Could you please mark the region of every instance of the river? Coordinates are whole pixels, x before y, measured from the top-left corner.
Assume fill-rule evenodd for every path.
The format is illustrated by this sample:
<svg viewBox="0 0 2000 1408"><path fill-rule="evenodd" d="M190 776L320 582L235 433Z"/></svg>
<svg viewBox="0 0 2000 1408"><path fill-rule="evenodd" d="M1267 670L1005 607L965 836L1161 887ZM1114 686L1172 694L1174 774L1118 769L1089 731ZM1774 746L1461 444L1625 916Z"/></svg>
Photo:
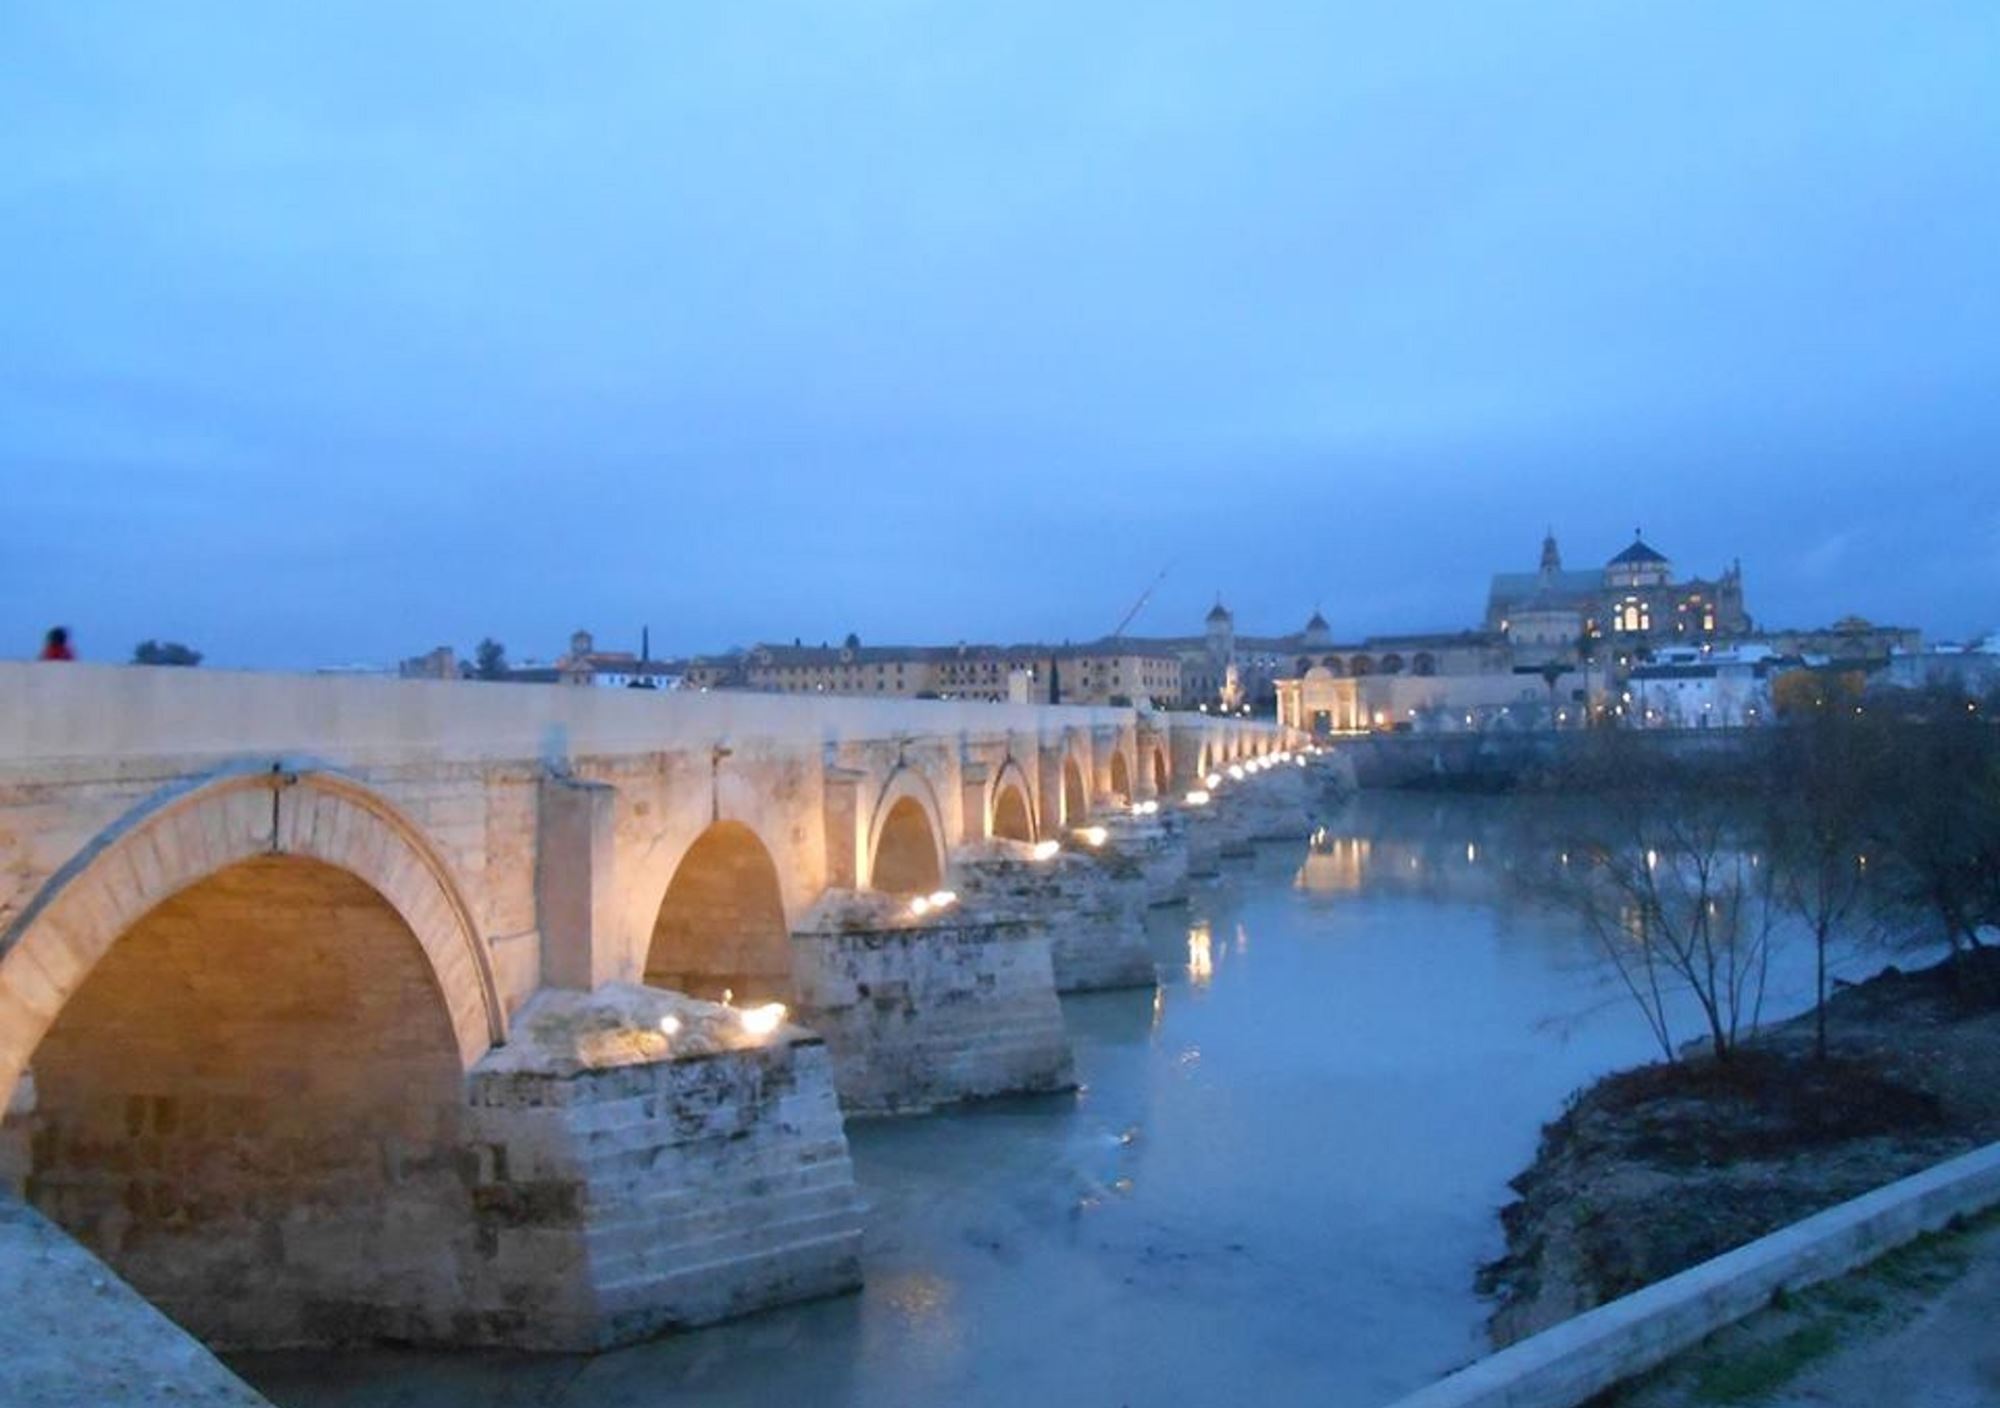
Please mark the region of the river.
<svg viewBox="0 0 2000 1408"><path fill-rule="evenodd" d="M1376 1408L1481 1352L1484 1308L1471 1289L1474 1268L1502 1248L1496 1212L1566 1094L1600 1073L1651 1057L1649 1033L1574 927L1514 900L1499 871L1512 827L1507 800L1364 794L1328 830L1320 845L1267 845L1180 907L1150 913L1160 988L1065 999L1083 1087L1076 1095L998 1102L923 1118L849 1125L856 1173L869 1203L862 1292L594 1357L384 1351L237 1355L231 1365L284 1408L468 1408L501 1405L624 1408L628 1405L1157 1405L1244 1402ZM1768 1012L1784 1016L1809 1000L1798 955L1778 966Z"/></svg>

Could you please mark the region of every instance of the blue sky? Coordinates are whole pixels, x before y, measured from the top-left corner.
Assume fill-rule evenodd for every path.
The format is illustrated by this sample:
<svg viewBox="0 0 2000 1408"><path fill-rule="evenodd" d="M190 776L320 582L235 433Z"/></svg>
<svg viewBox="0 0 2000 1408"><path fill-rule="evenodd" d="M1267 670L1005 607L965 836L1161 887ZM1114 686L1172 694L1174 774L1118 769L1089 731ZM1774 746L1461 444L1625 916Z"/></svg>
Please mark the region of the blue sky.
<svg viewBox="0 0 2000 1408"><path fill-rule="evenodd" d="M1136 630L1191 631L1219 588L1248 630L1294 629L1318 603L1341 634L1473 624L1492 569L1531 566L1547 523L1574 567L1617 552L1635 525L1687 570L1743 559L1752 613L1780 625L1857 612L1954 636L2000 622L2000 5L1977 3L1137 3L485 4L14 4L0 9L1 488L13 530L0 560L0 652L28 653L50 622L72 623L87 656L122 657L141 636L186 639L220 663L290 666L393 657L494 633L518 656L554 654L578 624L611 641L697 651L760 638L1003 639L1100 635L1171 564Z"/></svg>

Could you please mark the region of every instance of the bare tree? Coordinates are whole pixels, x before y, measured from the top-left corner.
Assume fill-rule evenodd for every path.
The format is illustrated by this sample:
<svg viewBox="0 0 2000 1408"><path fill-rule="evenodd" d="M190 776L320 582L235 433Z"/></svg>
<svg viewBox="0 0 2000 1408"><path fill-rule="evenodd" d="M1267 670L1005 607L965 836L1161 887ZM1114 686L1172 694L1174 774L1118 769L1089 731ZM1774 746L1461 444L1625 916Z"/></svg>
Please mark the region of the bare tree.
<svg viewBox="0 0 2000 1408"><path fill-rule="evenodd" d="M2000 730L1980 715L1976 703L1953 689L1916 692L1895 704L1901 717L1881 724L1886 741L1870 823L1871 847L1881 861L1874 878L1886 913L1910 928L1932 928L1955 955L1982 947L1979 930L2000 923Z"/></svg>
<svg viewBox="0 0 2000 1408"><path fill-rule="evenodd" d="M1639 1009L1667 1061L1679 1059L1672 1014L1677 996L1687 993L1699 1009L1714 1059L1727 1061L1761 1018L1775 916L1771 870L1749 849L1743 798L1709 780L1681 777L1641 740L1613 732L1577 767L1583 775L1565 778L1565 789L1589 794L1560 808L1539 849L1542 859L1530 883L1540 897L1576 914Z"/></svg>
<svg viewBox="0 0 2000 1408"><path fill-rule="evenodd" d="M1815 1054L1822 1061L1828 1054L1827 1013L1829 955L1833 944L1861 921L1868 908L1870 826L1881 783L1882 734L1848 706L1813 710L1794 716L1770 735L1763 759L1764 784L1763 831L1778 903L1805 925L1815 949Z"/></svg>

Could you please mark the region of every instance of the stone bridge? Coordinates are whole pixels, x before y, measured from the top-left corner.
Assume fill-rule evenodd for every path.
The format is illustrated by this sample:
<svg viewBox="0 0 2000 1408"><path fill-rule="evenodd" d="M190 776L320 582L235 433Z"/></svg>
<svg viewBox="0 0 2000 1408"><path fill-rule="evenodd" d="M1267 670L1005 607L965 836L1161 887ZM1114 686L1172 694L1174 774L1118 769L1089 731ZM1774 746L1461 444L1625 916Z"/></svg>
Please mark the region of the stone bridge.
<svg viewBox="0 0 2000 1408"><path fill-rule="evenodd" d="M959 860L978 847L1026 846L1196 790L1213 770L1266 759L1286 745L1271 726L1120 710L298 677L183 670L3 664L0 678L0 1175L184 1324L218 1345L330 1343L373 1338L588 1349L855 1284L860 1226L841 1109L906 1109L1001 1091L1061 1088L1070 1071L1045 933L950 900Z"/></svg>

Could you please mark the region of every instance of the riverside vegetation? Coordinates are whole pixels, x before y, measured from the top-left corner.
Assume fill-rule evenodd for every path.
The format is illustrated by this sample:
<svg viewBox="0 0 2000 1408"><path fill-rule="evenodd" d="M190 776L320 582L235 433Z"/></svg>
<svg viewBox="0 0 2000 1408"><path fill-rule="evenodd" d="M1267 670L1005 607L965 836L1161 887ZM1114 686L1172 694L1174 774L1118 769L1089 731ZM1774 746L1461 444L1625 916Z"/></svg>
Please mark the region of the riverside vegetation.
<svg viewBox="0 0 2000 1408"><path fill-rule="evenodd" d="M1530 802L1516 881L1530 898L1576 915L1653 1036L1659 1062L1609 1076L1573 1096L1514 1185L1520 1199L1502 1212L1507 1252L1480 1271L1479 1288L1498 1299L1488 1330L1503 1345L2000 1135L2000 953L1981 936L2000 924L2000 733L1981 701L1936 691L1876 699L1818 695L1732 755L1690 766L1627 734L1609 732L1544 780ZM1770 1026L1762 1008L1775 943L1812 945L1816 996L1810 1012ZM1846 985L1831 978L1835 953L1920 954L1931 966Z"/></svg>

